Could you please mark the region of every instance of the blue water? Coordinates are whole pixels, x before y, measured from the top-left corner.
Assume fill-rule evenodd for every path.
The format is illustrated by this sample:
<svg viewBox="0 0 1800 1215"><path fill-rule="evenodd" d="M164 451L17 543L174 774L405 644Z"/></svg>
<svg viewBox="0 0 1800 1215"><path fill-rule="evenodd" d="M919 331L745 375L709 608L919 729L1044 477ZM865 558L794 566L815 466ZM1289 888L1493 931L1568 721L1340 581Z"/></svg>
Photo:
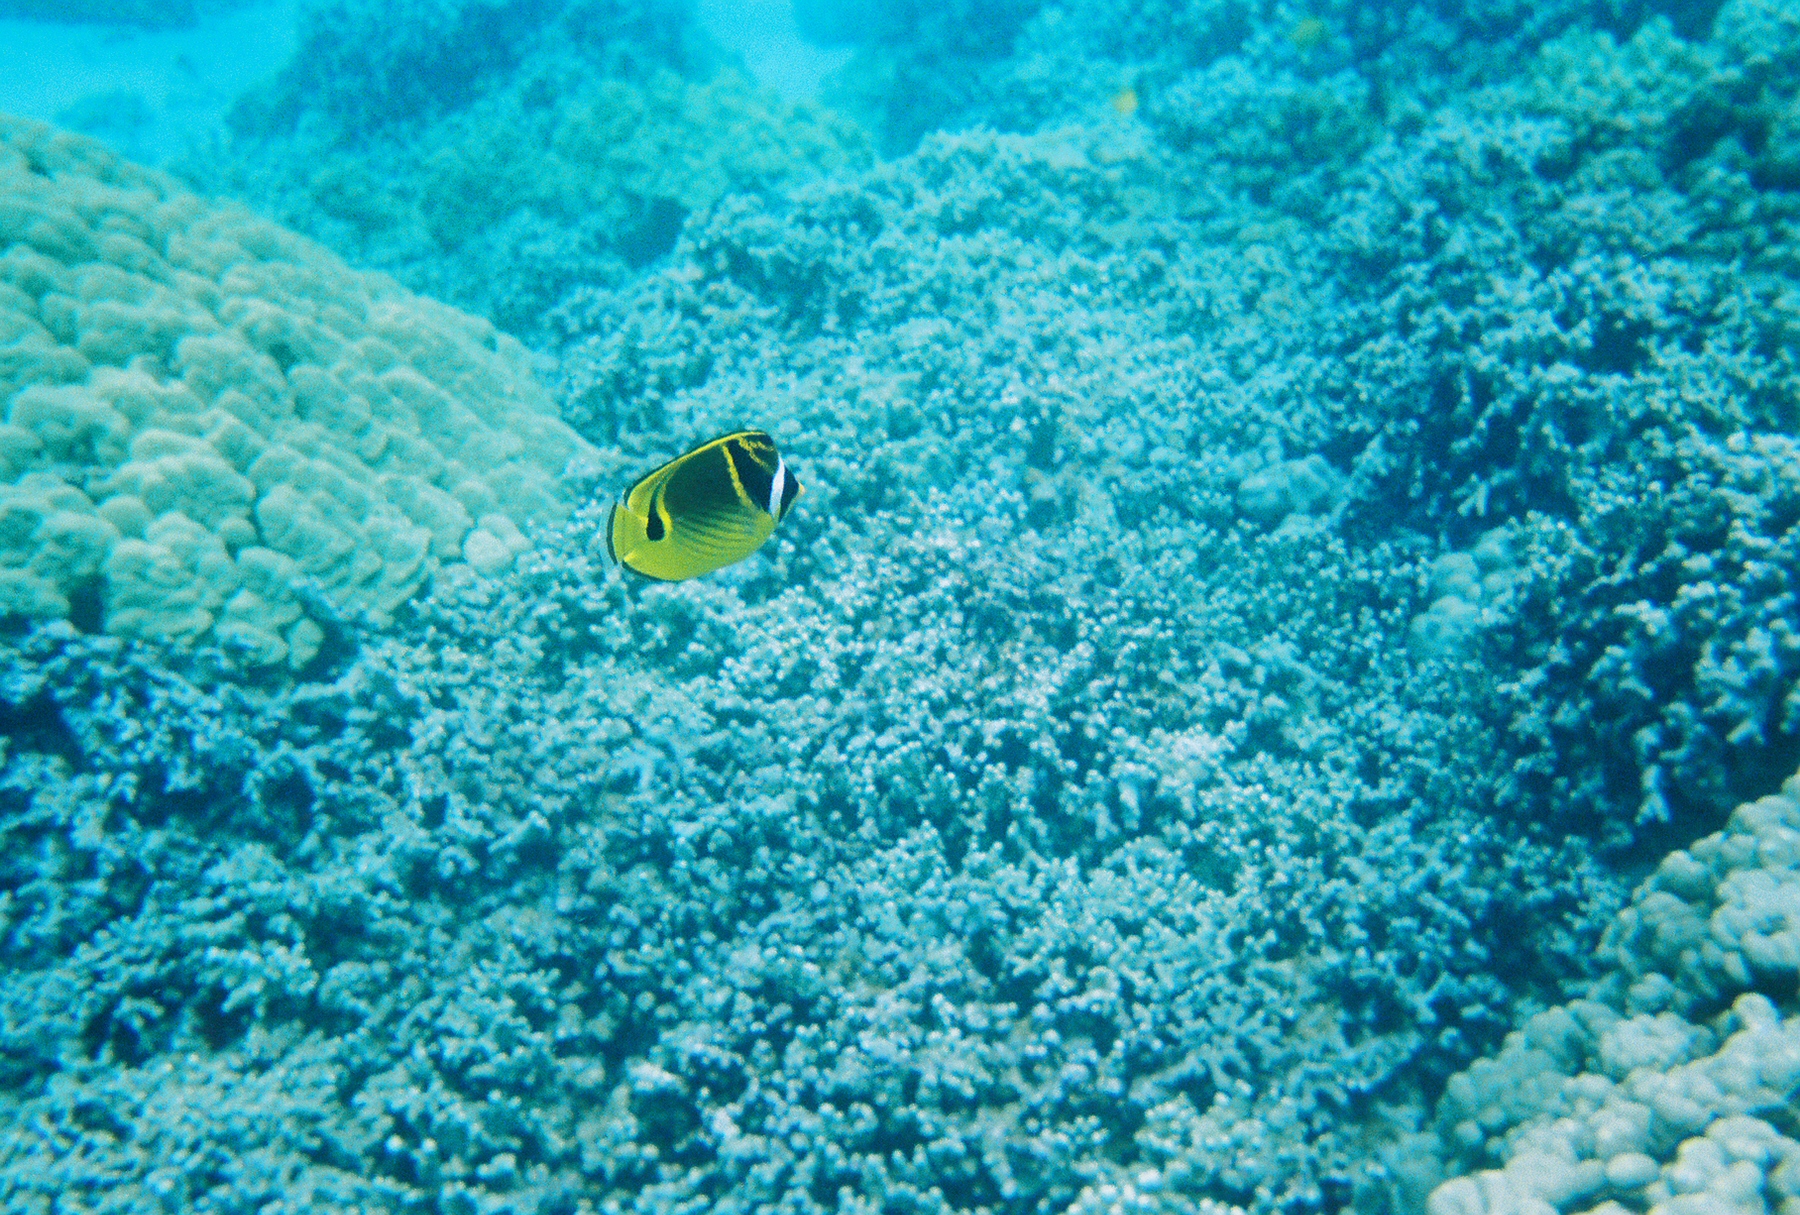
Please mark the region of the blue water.
<svg viewBox="0 0 1800 1215"><path fill-rule="evenodd" d="M50 158L10 125L0 188L0 603L0 1208L9 1211L1414 1212L1442 1181L1501 1163L1502 1144L1458 1131L1445 1086L1542 1009L1617 988L1621 958L1601 937L1646 871L1800 766L1800 459L1794 282L1800 251L1800 3L1309 5L832 1L745 6L672 0L348 0L295 7L214 4L172 27L60 24L0 6L0 109L74 129L170 174L145 190L245 209L480 320L320 289L297 246L264 233L203 276L184 275L151 201L93 203L105 152ZM130 625L123 556L145 535L189 564L130 575L177 598L208 554L278 546L270 479L220 414L181 424L56 411L124 368L169 392L198 378L184 336L244 333L268 356L231 383L302 412L301 444L362 526L390 499L437 504L403 603L376 611L323 575L179 627ZM605 560L604 510L634 478L702 439L765 428L807 491L757 555L703 579L652 584ZM315 411L303 343L220 301L253 280L355 348L335 391L381 398L346 368L400 368L448 465L380 465L353 410ZM530 518L460 433L459 406L529 438L547 425L474 367L517 367L574 433ZM145 247L137 298L187 301L111 348L92 336L122 232ZM242 494L241 520L168 530L162 494ZM488 353L433 367L380 308L417 309L419 329ZM115 466L167 456L157 485L121 490ZM1795 1012L1792 983L1759 970L1744 986ZM223 626L278 619L259 658ZM86 237L37 228L50 198Z"/></svg>

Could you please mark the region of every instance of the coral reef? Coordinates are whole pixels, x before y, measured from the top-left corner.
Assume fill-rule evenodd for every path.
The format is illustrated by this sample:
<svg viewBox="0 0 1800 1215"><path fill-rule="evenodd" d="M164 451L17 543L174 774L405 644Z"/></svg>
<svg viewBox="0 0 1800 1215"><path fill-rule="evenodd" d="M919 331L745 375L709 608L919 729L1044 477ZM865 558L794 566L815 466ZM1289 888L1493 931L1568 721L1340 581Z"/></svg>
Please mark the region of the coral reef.
<svg viewBox="0 0 1800 1215"><path fill-rule="evenodd" d="M573 502L560 474L587 446L559 421L522 348L485 324L349 268L318 248L237 208L206 205L165 176L127 166L93 143L13 119L0 122L0 404L6 415L0 430L0 614L38 619L74 617L86 627L145 637L210 637L240 647L252 662L305 665L323 641L323 614L385 618L441 564L465 559L492 573L525 544L519 527L562 519Z"/></svg>
<svg viewBox="0 0 1800 1215"><path fill-rule="evenodd" d="M441 479L378 481L407 520L449 499L461 553L376 629L346 622L298 680L245 671L217 651L77 628L138 600L74 593L150 550L168 553L204 613L216 578L294 585L227 537L276 494L213 428L116 426L90 399L200 341L176 393L312 401L260 334L306 337L193 289L92 299L108 337L87 341L81 294L7 278L9 409L5 592L50 619L0 635L0 1193L9 1207L542 1211L1275 1212L1749 1210L1794 1200L1798 783L1760 801L1800 764L1796 560L1793 120L1800 13L1789 0L1731 0L1678 21L1549 8L1471 50L1466 74L1402 39L1426 83L1401 99L1325 16L1280 11L1093 122L1030 134L933 134L901 160L769 197L624 150L618 171L680 201L669 252L626 281L587 282L553 313L563 411L598 482L613 485L697 438L750 422L770 428L810 489L788 526L755 557L705 581L645 586L603 566L600 509L544 529L532 547ZM504 82L404 119L476 150L435 161L446 231L464 204L497 229L561 240L473 185L557 192L479 134L476 116L527 113ZM623 68L586 98L595 131L658 89L679 107L702 85ZM1421 14L1419 38L1521 16L1498 6ZM106 242L103 222L39 223L28 242ZM501 31L495 80L524 80L537 51ZM540 111L568 163L613 154ZM1122 46L1172 28L1159 10L1112 21ZM1075 36L1080 88L1124 86ZM462 337L489 330L394 293ZM347 205L386 205L345 171ZM257 250L311 247L260 227ZM1630 878L1675 848L1633 900Z"/></svg>
<svg viewBox="0 0 1800 1215"><path fill-rule="evenodd" d="M1625 42L1579 31L1552 42L1510 82L1467 94L1431 114L1345 136L1348 108L1227 72L1191 125L1073 128L1059 153L1121 176L1113 193L1010 176L1006 168L890 188L917 205L904 217L843 191L802 223L746 218L727 239L696 230L691 264L729 285L660 288L668 316L594 313L592 356L571 365L572 421L602 439L664 425L656 405L676 390L833 326L850 358L878 328L928 327L950 286L933 287L929 306L868 311L886 245L979 238L993 226L1032 234L1055 250L1097 239L1146 251L1118 275L1135 275L1136 344L1202 342L1191 373L1166 372L1167 393L1229 392L1149 426L1183 440L1169 467L1218 462L1241 513L1265 521L1284 513L1290 493L1319 501L1356 536L1433 536L1480 565L1477 602L1436 587L1429 650L1455 636L1508 679L1495 694L1512 718L1511 766L1498 795L1521 816L1600 820L1611 846L1624 846L1671 822L1670 845L1775 783L1800 760L1800 642L1791 625L1800 499L1795 482L1794 216L1774 124L1795 105L1800 19L1791 5L1753 1L1723 5L1709 38L1688 41L1659 18ZM1018 387L994 383L912 423L942 434L1011 391L1037 434L1058 435L1042 373L1021 368ZM764 347L723 335L716 353L693 313L707 307L772 318ZM1293 100L1283 140L1240 138L1235 120L1265 96ZM1221 488L1164 480L1142 500L1192 514ZM1048 511L1058 479L1034 453L1024 491ZM1141 443L1133 434L1101 439L1086 416L1077 423L1097 456ZM1147 406L1132 399L1119 418L1131 430ZM1229 314L1267 302L1252 324ZM928 147L922 166L957 161ZM968 258L1013 257L973 245ZM944 339L966 341L973 319Z"/></svg>
<svg viewBox="0 0 1800 1215"><path fill-rule="evenodd" d="M1800 83L1800 11L1756 0L1722 6L1711 38L1687 42L1658 20L1622 44L1600 35L1572 35L1553 44L1513 83L1475 95L1407 140L1370 151L1361 180L1332 206L1333 243L1360 289L1333 332L1350 371L1337 395L1354 431L1377 436L1367 522L1381 529L1400 519L1466 546L1499 524L1527 577L1510 581L1513 620L1500 659L1521 672L1509 689L1520 757L1506 796L1613 819L1619 839L1650 823L1715 815L1774 786L1800 759L1800 639L1791 628L1800 505L1793 438L1800 387L1793 351L1796 196L1782 182L1770 117L1792 106Z"/></svg>
<svg viewBox="0 0 1800 1215"><path fill-rule="evenodd" d="M9 1072L0 1187L17 1207L101 1192L186 1206L311 1199L386 1209L671 1209L904 1204L925 1211L1105 1204L1129 1192L1184 1211L1218 1199L1271 1209L1338 1202L1356 1186L1369 1131L1344 1115L1405 1077L1456 1061L1507 1023L1511 999L1487 969L1523 974L1558 951L1555 933L1611 906L1604 877L1573 848L1518 839L1448 793L1477 786L1482 731L1444 706L1419 705L1417 676L1369 661L1404 635L1412 571L1390 551L1357 562L1313 528L1224 539L1178 562L1174 529L1156 566L1131 577L1103 564L1044 581L1061 548L1028 532L1016 497L973 537L944 510L898 515L838 572L783 584L769 573L640 592L598 566L591 520L494 579L451 575L322 681L275 692L196 661L173 669L126 643L44 628L5 652L7 964L0 985ZM1197 583L1182 619L1164 615L1167 576Z"/></svg>
<svg viewBox="0 0 1800 1215"><path fill-rule="evenodd" d="M1662 1215L1690 1212L1789 1212L1800 1208L1800 1151L1792 1101L1800 1086L1800 1011L1794 998L1800 974L1800 776L1777 794L1737 808L1725 829L1665 858L1603 937L1600 953L1611 970L1586 998L1539 1013L1508 1038L1501 1052L1451 1080L1437 1114L1444 1142L1463 1162L1499 1164L1440 1185L1430 1196L1430 1215L1646 1210Z"/></svg>
<svg viewBox="0 0 1800 1215"><path fill-rule="evenodd" d="M812 106L788 104L719 63L682 4L447 0L397 6L345 1L310 9L300 51L277 83L238 102L233 146L221 156L196 159L185 171L198 185L230 192L361 264L389 270L410 287L477 311L511 331L530 335L540 315L572 284L616 282L668 251L684 217L734 191L775 192L806 178L868 163L867 137L849 122Z"/></svg>
<svg viewBox="0 0 1800 1215"><path fill-rule="evenodd" d="M1500 1038L1525 995L1554 999L1620 896L1582 841L1490 814L1499 722L1481 716L1491 679L1463 657L1404 658L1437 551L1412 537L1349 543L1337 525L1353 488L1275 425L1300 390L1291 379L1234 380L1305 333L1278 250L1253 282L1202 250L1143 257L1169 218L1142 207L1146 168L1065 139L952 139L863 182L819 187L777 214L743 200L691 225L678 260L626 296L595 296L569 312L571 416L622 445L617 472L752 410L780 436L812 489L793 529L718 580L644 589L600 568L593 516L490 580L449 571L381 637L333 653L330 680L279 692L156 667L141 650L39 630L7 658L15 892L5 1003L17 1109L0 1182L19 1195L165 1185L184 1204L271 1201L277 1176L366 1204L506 1209L901 1206L928 1211L1231 1203L1266 1211L1377 1203L1362 1162L1432 1087ZM242 1126L216 1092L256 1096L276 1084L314 1095L300 1115ZM183 1109L182 1166L158 1174L156 1114ZM156 1076L187 1076L197 1095L145 1098ZM60 898L63 871L108 875Z"/></svg>
<svg viewBox="0 0 1800 1215"><path fill-rule="evenodd" d="M971 0L950 4L905 0L799 0L794 11L803 31L823 43L856 47L856 55L828 89L827 99L866 122L888 153L905 152L929 131L987 124L1018 132L1097 116L1114 107L1129 115L1143 102L1153 123L1162 109L1210 104L1223 78L1228 92L1266 91L1274 104L1239 130L1214 128L1213 138L1251 140L1267 125L1281 125L1279 94L1350 95L1373 122L1403 122L1474 85L1510 77L1543 43L1576 28L1628 34L1655 13L1665 13L1688 35L1704 33L1717 4L1493 0L1489 2L1402 4L1311 0L1304 4L1238 5L1221 0L1121 3L1111 0L1041 3L1030 0Z"/></svg>

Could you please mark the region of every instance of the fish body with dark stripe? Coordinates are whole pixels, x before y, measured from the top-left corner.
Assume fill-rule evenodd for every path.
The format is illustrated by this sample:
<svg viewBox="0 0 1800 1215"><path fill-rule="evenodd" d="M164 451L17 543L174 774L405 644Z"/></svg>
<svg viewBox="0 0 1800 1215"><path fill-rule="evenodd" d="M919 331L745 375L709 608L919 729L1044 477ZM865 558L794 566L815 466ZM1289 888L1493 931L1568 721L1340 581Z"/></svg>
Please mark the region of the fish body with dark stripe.
<svg viewBox="0 0 1800 1215"><path fill-rule="evenodd" d="M687 579L728 566L754 553L770 536L803 489L767 433L750 429L711 439L641 477L610 511L607 532L608 552L616 562L644 576L668 582Z"/></svg>

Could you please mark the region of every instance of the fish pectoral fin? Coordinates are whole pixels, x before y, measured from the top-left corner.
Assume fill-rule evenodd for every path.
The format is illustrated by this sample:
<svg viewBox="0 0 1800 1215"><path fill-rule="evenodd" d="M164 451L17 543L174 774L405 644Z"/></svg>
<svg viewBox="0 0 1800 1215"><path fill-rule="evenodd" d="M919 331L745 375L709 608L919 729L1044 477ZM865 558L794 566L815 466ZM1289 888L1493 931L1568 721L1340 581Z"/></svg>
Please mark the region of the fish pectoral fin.
<svg viewBox="0 0 1800 1215"><path fill-rule="evenodd" d="M772 527L758 525L758 520L741 511L722 511L684 518L679 537L683 548L698 553L730 557L731 561L748 554L761 544L772 531Z"/></svg>

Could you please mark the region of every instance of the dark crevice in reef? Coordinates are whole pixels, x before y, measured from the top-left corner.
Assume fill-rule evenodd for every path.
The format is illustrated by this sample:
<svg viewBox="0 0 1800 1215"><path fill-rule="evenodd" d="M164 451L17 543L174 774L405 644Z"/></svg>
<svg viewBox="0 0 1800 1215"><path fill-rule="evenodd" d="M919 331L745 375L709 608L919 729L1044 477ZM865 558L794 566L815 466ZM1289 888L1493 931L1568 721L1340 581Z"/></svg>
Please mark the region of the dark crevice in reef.
<svg viewBox="0 0 1800 1215"><path fill-rule="evenodd" d="M104 587L99 579L89 579L76 584L69 592L67 597L70 607L69 621L83 633L94 634L102 631L104 608L102 595Z"/></svg>
<svg viewBox="0 0 1800 1215"><path fill-rule="evenodd" d="M61 759L78 772L83 766L83 753L79 742L69 727L60 707L48 692L41 691L20 703L0 699L0 735L6 736L12 750L36 752Z"/></svg>

